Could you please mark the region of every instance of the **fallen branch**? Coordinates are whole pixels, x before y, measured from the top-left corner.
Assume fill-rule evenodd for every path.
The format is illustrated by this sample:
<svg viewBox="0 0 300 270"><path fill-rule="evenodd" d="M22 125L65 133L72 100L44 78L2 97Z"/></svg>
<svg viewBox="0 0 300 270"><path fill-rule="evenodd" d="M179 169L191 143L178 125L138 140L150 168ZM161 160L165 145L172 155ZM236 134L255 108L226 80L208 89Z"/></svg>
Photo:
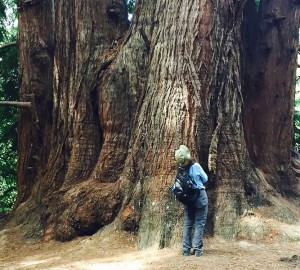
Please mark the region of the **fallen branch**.
<svg viewBox="0 0 300 270"><path fill-rule="evenodd" d="M31 102L26 102L10 101L0 101L0 106L12 106L20 108L30 109L32 107Z"/></svg>
<svg viewBox="0 0 300 270"><path fill-rule="evenodd" d="M17 42L15 41L13 42L11 42L0 45L0 50L5 49L5 48L17 45Z"/></svg>

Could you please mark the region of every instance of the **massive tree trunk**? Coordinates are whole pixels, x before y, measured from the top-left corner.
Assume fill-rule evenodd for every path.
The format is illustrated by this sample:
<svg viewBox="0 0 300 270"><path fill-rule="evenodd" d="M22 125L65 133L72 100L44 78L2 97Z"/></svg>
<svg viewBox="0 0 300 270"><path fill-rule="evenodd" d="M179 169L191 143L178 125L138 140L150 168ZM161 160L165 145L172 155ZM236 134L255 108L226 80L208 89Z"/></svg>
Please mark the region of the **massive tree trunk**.
<svg viewBox="0 0 300 270"><path fill-rule="evenodd" d="M245 13L247 27L244 32L247 36L245 42L247 46L244 69L246 74L245 87L246 96L245 109L245 125L248 131L247 136L251 155L257 166L265 170L275 168L282 171L286 171L290 164L291 152L291 144L292 136L291 131L293 127L294 91L295 78L296 56L298 48L298 42L296 38L299 30L297 10L292 1L262 1L258 12L254 11L255 7L249 3L249 7Z"/></svg>
<svg viewBox="0 0 300 270"><path fill-rule="evenodd" d="M274 67L271 61L251 61L245 42L248 34L258 36L259 28L251 24L248 15L258 16L250 1L216 1L212 0L180 1L175 0L137 1L133 20L129 29L124 1L64 1L19 1L21 82L20 98L33 104L30 111L21 110L19 130L18 200L11 218L12 224L29 223L28 233L66 241L80 235L91 234L111 223L119 229L139 232L139 247L154 246L164 247L176 242L180 236L181 213L180 206L168 192L174 176L174 149L185 143L209 175L209 212L208 233L231 239L241 234L240 222L244 211L270 203L264 172L283 182L277 170L265 171L263 164L275 163L272 168L279 168L284 160L284 171L290 182L296 183L290 169L291 133L293 90L284 97L294 78L297 37L284 32L291 39L288 58L282 54L283 67L279 64ZM278 68L277 83L286 80L285 87L278 95L284 100L283 106L276 106L277 112L267 101L273 98L275 85L271 69ZM262 110L262 105L271 122L267 129L267 144L261 140L263 130L257 120ZM284 15L295 29L298 25L298 11L291 1ZM262 69L269 79L262 82L257 96L248 81L254 82L254 78ZM260 41L258 37L251 52L256 56L259 52ZM282 0L265 1L284 8L287 4ZM276 23L277 33L282 33L285 22ZM278 35L279 50L285 43ZM269 6L261 4L261 15ZM241 34L246 27L248 32L242 40ZM247 20L242 29L243 12ZM259 106L252 114L250 106ZM281 129L274 133L275 126L279 124ZM291 216L296 217L297 213L290 210ZM280 184L275 191L282 192ZM288 71L280 75L282 69Z"/></svg>
<svg viewBox="0 0 300 270"><path fill-rule="evenodd" d="M245 16L243 32L244 36L244 53L243 72L245 76L243 89L245 94L244 119L248 149L252 160L260 177L259 193L277 194L273 196L267 196L271 202L280 205L284 209L285 205L282 201L283 197L293 200L299 205L299 178L295 177L295 173L299 171L299 162L291 156L293 135L293 118L296 74L298 43L299 21L299 6L296 6L296 1L276 0L278 1L261 1L257 11L253 2L248 1ZM286 215L289 216L290 209L285 209ZM291 214L290 220L294 219Z"/></svg>

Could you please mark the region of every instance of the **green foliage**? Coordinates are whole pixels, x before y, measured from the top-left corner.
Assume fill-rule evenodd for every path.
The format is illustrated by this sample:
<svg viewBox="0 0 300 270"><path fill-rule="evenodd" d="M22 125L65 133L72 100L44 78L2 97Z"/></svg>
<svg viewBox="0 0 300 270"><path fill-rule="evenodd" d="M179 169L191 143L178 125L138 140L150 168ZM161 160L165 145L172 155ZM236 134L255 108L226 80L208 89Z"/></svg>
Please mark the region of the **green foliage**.
<svg viewBox="0 0 300 270"><path fill-rule="evenodd" d="M17 194L16 187L16 176L17 154L17 132L16 128L17 116L17 109L9 107L0 107L0 116L1 120L0 125L0 214L9 212L13 205ZM18 58L16 45L0 50L0 100L17 100L18 98L17 90L18 84ZM0 31L0 45L8 42L15 41L17 32L14 23L16 21L15 4L16 1L12 0L0 0L0 20L1 24Z"/></svg>
<svg viewBox="0 0 300 270"><path fill-rule="evenodd" d="M11 211L13 204L14 204L17 193L16 188L16 181L13 179L8 179L0 178L0 214L3 213L7 213L10 211Z"/></svg>
<svg viewBox="0 0 300 270"><path fill-rule="evenodd" d="M135 5L135 0L126 0L126 4L128 9L128 13L131 14L133 13Z"/></svg>
<svg viewBox="0 0 300 270"><path fill-rule="evenodd" d="M294 114L294 145L299 152L300 149L300 92L299 88L300 84L300 77L298 74L299 69L297 66L297 75L299 76L296 76L296 91L295 95ZM299 58L300 52L300 48L298 46L298 60ZM298 62L297 60L297 65L299 65Z"/></svg>
<svg viewBox="0 0 300 270"><path fill-rule="evenodd" d="M295 142L295 146L298 150L299 152L300 148L300 112L295 110L294 117L294 130Z"/></svg>
<svg viewBox="0 0 300 270"><path fill-rule="evenodd" d="M5 36L5 21L6 17L5 8L5 4L3 0L0 0L0 41L3 40L4 40Z"/></svg>
<svg viewBox="0 0 300 270"><path fill-rule="evenodd" d="M294 138L295 146L299 151L300 149L300 100L297 94L299 94L299 92L296 92L295 104L294 115Z"/></svg>
<svg viewBox="0 0 300 270"><path fill-rule="evenodd" d="M255 0L256 7L258 8L260 4L260 0Z"/></svg>
<svg viewBox="0 0 300 270"><path fill-rule="evenodd" d="M0 0L0 42L1 42L5 41L10 33L7 29L8 26L12 26L12 25L16 20L16 8L17 0Z"/></svg>

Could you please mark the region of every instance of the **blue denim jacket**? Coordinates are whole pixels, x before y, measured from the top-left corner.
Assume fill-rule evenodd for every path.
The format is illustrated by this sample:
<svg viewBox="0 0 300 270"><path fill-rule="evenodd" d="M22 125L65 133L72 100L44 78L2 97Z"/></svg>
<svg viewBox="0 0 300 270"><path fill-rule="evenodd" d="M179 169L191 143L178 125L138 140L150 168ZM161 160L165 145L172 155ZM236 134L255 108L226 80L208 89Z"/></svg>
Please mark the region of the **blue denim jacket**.
<svg viewBox="0 0 300 270"><path fill-rule="evenodd" d="M194 163L189 169L188 173L190 177L192 177L195 183L194 187L198 189L205 189L204 183L208 181L208 179L207 175L204 171L200 164L198 163Z"/></svg>
<svg viewBox="0 0 300 270"><path fill-rule="evenodd" d="M208 179L207 175L199 163L194 163L189 169L188 173L190 177L194 180L194 188L202 190L206 190L205 189L204 183L208 181ZM170 193L174 191L174 185L172 185L169 189Z"/></svg>
<svg viewBox="0 0 300 270"><path fill-rule="evenodd" d="M208 179L207 175L199 163L194 163L190 168L188 174L193 178L194 182L195 182L194 187L200 190L199 196L198 197L196 201L191 205L185 205L184 208L188 208L192 207L201 208L207 205L208 203L208 198L205 189L204 183L208 181Z"/></svg>

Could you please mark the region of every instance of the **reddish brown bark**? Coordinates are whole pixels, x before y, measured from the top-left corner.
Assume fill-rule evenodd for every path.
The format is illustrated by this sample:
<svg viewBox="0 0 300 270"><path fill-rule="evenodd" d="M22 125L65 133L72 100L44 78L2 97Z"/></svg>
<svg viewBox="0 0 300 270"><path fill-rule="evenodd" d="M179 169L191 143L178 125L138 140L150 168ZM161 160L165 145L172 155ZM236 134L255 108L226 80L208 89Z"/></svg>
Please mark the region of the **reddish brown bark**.
<svg viewBox="0 0 300 270"><path fill-rule="evenodd" d="M256 28L252 27L254 33L251 37L251 40L247 40L248 57L247 66L245 69L247 76L245 80L246 103L245 116L245 124L249 132L247 132L249 144L253 158L257 165L263 168L275 166L277 169L286 170L290 164L293 121L294 95L294 81L290 78L295 78L297 49L298 47L298 26L297 22L298 14L298 7L290 1L261 1L260 11L251 13L252 19L251 24L256 24Z"/></svg>
<svg viewBox="0 0 300 270"><path fill-rule="evenodd" d="M39 181L37 176L39 172L44 170L46 166L49 152L49 134L51 129L52 117L52 94L54 34L54 29L53 6L52 1L37 1L33 4L27 2L19 1L18 5L19 17L19 34L18 39L20 63L20 87L19 96L21 101L31 102L31 111L26 110L22 110L19 119L19 125L18 130L19 134L18 151L19 155L18 160L18 192L17 205L27 200L32 193L34 185Z"/></svg>
<svg viewBox="0 0 300 270"><path fill-rule="evenodd" d="M245 1L160 1L138 1L131 26L127 31L126 9L122 0L113 2L108 1L58 1L53 8L52 1L41 1L29 6L21 1L19 5L24 6L19 18L20 29L21 93L31 93L32 88L28 87L37 76L44 87L35 87L35 106L30 113L23 112L20 119L19 198L11 220L24 224L25 218L36 225L30 227L31 234L39 233L47 239L53 237L62 241L69 240L79 235L91 234L112 222L115 228L139 232L139 247L155 245L162 247L178 242L181 232L181 207L167 191L173 180L175 165L173 157L174 149L183 143L189 146L193 156L203 167L209 175L210 182L208 189L210 201L208 233L226 238L237 237L240 232L239 223L245 210L271 202L266 191L265 179L253 164L253 160L260 170L260 161L269 162L269 156L257 155L258 138L246 144L244 122L246 126L247 138L254 132L259 139L263 130L248 124L256 121L248 119L250 104L258 100L246 83L259 67L247 58L242 66L241 29L244 9L248 15L248 6ZM291 117L291 96L286 98L281 95L284 105L275 112L267 109L269 117L286 116L289 124ZM288 158L284 147L291 147L291 140L280 144L279 154L267 144L274 161L279 167ZM33 48L40 46L42 40L46 42L48 67L36 63ZM281 125L280 137L270 131L268 137L272 141L273 134L277 140L291 134L288 125ZM285 65L290 68L295 61L292 57L288 59L283 55ZM273 94L262 88L260 96L266 98ZM268 60L264 74L272 74ZM248 25L250 34L259 30ZM49 38L44 38L45 28L49 29ZM288 78L290 83L294 74L291 68ZM34 125L36 118L40 119L37 130ZM251 67L246 74L243 70L247 65ZM283 2L273 0L272 2L285 6ZM33 171L27 170L30 164L34 165ZM47 20L42 19L44 13L48 15ZM291 19L291 25L297 23Z"/></svg>
<svg viewBox="0 0 300 270"><path fill-rule="evenodd" d="M298 52L299 8L294 1L261 1L258 11L249 1L245 14L245 37L244 44L245 54L244 71L245 75L244 86L245 100L244 119L248 148L253 161L259 169L268 175L268 183L286 196L294 195L298 196L297 180L291 173L291 157L293 133L293 115L294 105L297 50Z"/></svg>

